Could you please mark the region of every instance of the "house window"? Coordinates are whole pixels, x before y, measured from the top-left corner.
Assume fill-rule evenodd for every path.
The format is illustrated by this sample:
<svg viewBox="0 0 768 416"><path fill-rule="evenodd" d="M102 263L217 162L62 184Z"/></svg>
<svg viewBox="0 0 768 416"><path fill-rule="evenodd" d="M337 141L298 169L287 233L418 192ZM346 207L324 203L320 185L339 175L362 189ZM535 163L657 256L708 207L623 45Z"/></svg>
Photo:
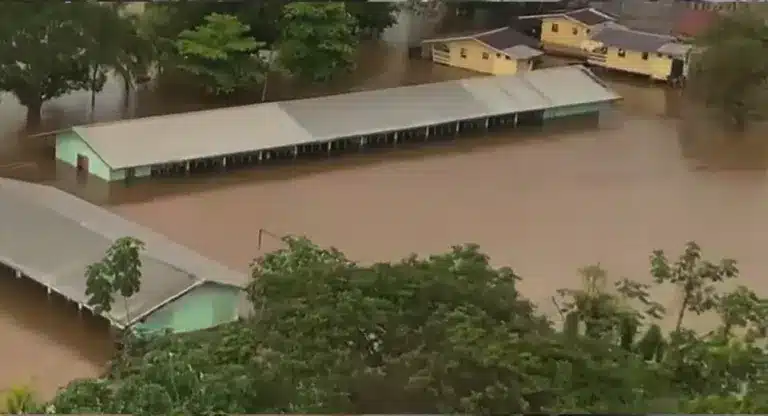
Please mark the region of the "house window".
<svg viewBox="0 0 768 416"><path fill-rule="evenodd" d="M585 28L585 32L588 36L591 32L591 30L587 28L586 30Z"/></svg>
<svg viewBox="0 0 768 416"><path fill-rule="evenodd" d="M489 54L484 52L483 54L482 52L482 59L487 60L489 59Z"/></svg>
<svg viewBox="0 0 768 416"><path fill-rule="evenodd" d="M657 57L659 58L663 58L665 56L661 53L657 53Z"/></svg>
<svg viewBox="0 0 768 416"><path fill-rule="evenodd" d="M461 58L467 58L467 52L466 48L461 48L460 50L460 54Z"/></svg>
<svg viewBox="0 0 768 416"><path fill-rule="evenodd" d="M572 28L572 34L574 35L578 35L578 28Z"/></svg>
<svg viewBox="0 0 768 416"><path fill-rule="evenodd" d="M617 55L620 57L625 57L626 55L626 51L622 49L618 49Z"/></svg>
<svg viewBox="0 0 768 416"><path fill-rule="evenodd" d="M557 33L559 30L558 24L557 23L553 23L551 26L551 31Z"/></svg>
<svg viewBox="0 0 768 416"><path fill-rule="evenodd" d="M510 56L506 55L505 58L507 60L512 60L512 58Z"/></svg>
<svg viewBox="0 0 768 416"><path fill-rule="evenodd" d="M501 53L497 53L496 56L497 58L501 58L502 54L501 56Z"/></svg>
<svg viewBox="0 0 768 416"><path fill-rule="evenodd" d="M642 59L644 60L648 60L649 56L650 55L646 52L643 52L642 55Z"/></svg>

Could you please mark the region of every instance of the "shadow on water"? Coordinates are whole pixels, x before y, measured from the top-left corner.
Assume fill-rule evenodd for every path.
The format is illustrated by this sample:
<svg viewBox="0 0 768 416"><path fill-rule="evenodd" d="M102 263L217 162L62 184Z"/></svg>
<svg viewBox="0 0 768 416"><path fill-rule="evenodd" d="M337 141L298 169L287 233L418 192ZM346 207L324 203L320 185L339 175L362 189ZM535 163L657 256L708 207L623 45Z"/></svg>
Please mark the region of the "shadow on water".
<svg viewBox="0 0 768 416"><path fill-rule="evenodd" d="M709 112L689 106L685 109L684 114L680 121L678 138L682 156L689 161L694 169L708 171L749 170L764 170L768 168L768 123L758 123L751 125L747 131L742 133L731 131L724 127L717 116Z"/></svg>

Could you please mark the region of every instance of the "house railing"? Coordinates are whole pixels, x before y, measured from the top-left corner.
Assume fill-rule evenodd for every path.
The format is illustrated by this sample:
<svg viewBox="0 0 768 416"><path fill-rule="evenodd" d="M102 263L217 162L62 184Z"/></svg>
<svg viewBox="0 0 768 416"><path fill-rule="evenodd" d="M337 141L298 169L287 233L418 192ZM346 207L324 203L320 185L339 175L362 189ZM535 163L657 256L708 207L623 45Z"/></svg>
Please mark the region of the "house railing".
<svg viewBox="0 0 768 416"><path fill-rule="evenodd" d="M434 49L432 50L433 60L434 62L447 64L450 60L450 53Z"/></svg>
<svg viewBox="0 0 768 416"><path fill-rule="evenodd" d="M605 63L606 61L606 57L604 54L596 53L590 53L588 56L588 62L601 63Z"/></svg>

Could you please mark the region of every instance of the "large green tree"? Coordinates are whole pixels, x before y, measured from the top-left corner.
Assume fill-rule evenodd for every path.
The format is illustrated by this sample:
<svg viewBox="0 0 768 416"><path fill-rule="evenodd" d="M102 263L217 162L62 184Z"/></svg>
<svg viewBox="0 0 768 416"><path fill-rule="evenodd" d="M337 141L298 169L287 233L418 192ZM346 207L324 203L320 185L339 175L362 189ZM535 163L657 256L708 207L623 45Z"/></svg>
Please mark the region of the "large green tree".
<svg viewBox="0 0 768 416"><path fill-rule="evenodd" d="M90 64L90 74L91 106L95 106L95 97L108 76L109 71L113 71L123 79L127 95L137 81L146 76L155 58L155 50L148 33L142 32L141 18L135 15L124 13L120 3L85 3L89 18L83 18L87 31L92 34L93 44L87 48Z"/></svg>
<svg viewBox="0 0 768 416"><path fill-rule="evenodd" d="M61 391L47 408L60 413L91 412L147 414L204 414L278 412L302 413L442 413L509 414L530 411L553 412L694 412L705 413L766 412L768 405L765 340L768 303L745 286L729 292L714 288L724 279L737 277L733 261L707 262L692 242L676 261L657 250L651 259L655 285L670 285L683 291L680 308L698 313L708 310L721 318L710 333L698 334L681 324L668 334L654 321L665 313L650 295L654 287L624 279L611 286L607 272L598 266L583 268L584 287L558 292L564 322L562 328L545 317L516 289L520 278L511 269L491 267L489 258L472 245L454 247L450 252L422 258L411 256L400 261L361 266L337 250L319 247L302 238L285 238L286 249L270 252L253 263L253 281L248 288L254 316L204 332L152 336L132 344L129 358L118 360L102 379L77 381Z"/></svg>
<svg viewBox="0 0 768 416"><path fill-rule="evenodd" d="M764 120L768 114L768 33L768 25L761 15L745 12L736 12L721 16L712 27L696 41L700 49L693 53L693 62L688 90L692 96L705 106L715 110L720 114L727 125L739 130L745 130L751 121Z"/></svg>
<svg viewBox="0 0 768 416"><path fill-rule="evenodd" d="M374 2L349 2L345 4L347 12L355 18L358 33L362 36L377 37L381 32L395 24L397 19L397 12L401 9L396 3Z"/></svg>
<svg viewBox="0 0 768 416"><path fill-rule="evenodd" d="M27 110L27 123L34 125L40 122L42 103L77 90L102 89L104 78L94 82L91 74L92 62L91 49L97 40L86 22L94 15L90 12L93 4L86 2L67 3L61 2L46 3L2 2L0 6L0 90L12 93Z"/></svg>
<svg viewBox="0 0 768 416"><path fill-rule="evenodd" d="M355 65L355 56L358 44L356 19L346 11L345 3L317 3L301 2L288 4L284 9L281 24L281 34L277 50L279 63L286 71L300 79L318 82L328 81L338 74L350 71Z"/></svg>
<svg viewBox="0 0 768 416"><path fill-rule="evenodd" d="M176 68L191 75L209 92L216 94L229 94L259 84L264 78L266 66L257 54L264 44L247 35L249 27L241 22L236 16L214 13L205 17L205 24L199 26L194 29L181 32L175 44L179 58Z"/></svg>

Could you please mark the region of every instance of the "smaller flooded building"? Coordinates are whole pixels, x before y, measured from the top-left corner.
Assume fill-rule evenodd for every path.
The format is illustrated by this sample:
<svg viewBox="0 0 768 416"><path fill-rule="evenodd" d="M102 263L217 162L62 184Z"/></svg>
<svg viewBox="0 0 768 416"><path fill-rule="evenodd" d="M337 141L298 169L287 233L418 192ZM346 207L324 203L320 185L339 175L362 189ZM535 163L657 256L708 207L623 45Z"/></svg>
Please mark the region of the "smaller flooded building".
<svg viewBox="0 0 768 416"><path fill-rule="evenodd" d="M87 176L95 176L107 182L117 182L139 177L183 175L200 172L220 171L264 165L271 163L355 153L369 149L421 144L442 140L454 140L496 130L546 125L566 117L585 116L596 118L620 97L584 66L577 65L522 72L514 75L490 76L420 85L343 94L307 99L286 101L80 126L58 133L56 139L56 158Z"/></svg>
<svg viewBox="0 0 768 416"><path fill-rule="evenodd" d="M436 63L493 75L509 75L519 72L533 70L536 59L544 54L539 49L539 41L524 34L510 27L504 27L495 29L476 32L446 35L422 41L423 54Z"/></svg>
<svg viewBox="0 0 768 416"><path fill-rule="evenodd" d="M110 312L102 314L116 328L134 327L150 330L171 330L177 332L200 330L235 320L250 313L243 289L248 275L230 269L198 254L144 227L126 220L108 211L52 187L7 179L0 179L0 266L8 270L7 275L35 281L51 296L60 296L76 304L79 310L91 310L87 304L85 271L88 265L100 260L114 240L126 236L138 238L147 245L142 257L142 271L141 290L125 303L116 300Z"/></svg>
<svg viewBox="0 0 768 416"><path fill-rule="evenodd" d="M589 52L588 63L599 67L647 76L653 80L664 81L673 81L683 79L687 75L689 63L689 55L693 45L680 42L673 36L635 30L616 24L609 24L599 29L586 41L582 44L582 48Z"/></svg>

